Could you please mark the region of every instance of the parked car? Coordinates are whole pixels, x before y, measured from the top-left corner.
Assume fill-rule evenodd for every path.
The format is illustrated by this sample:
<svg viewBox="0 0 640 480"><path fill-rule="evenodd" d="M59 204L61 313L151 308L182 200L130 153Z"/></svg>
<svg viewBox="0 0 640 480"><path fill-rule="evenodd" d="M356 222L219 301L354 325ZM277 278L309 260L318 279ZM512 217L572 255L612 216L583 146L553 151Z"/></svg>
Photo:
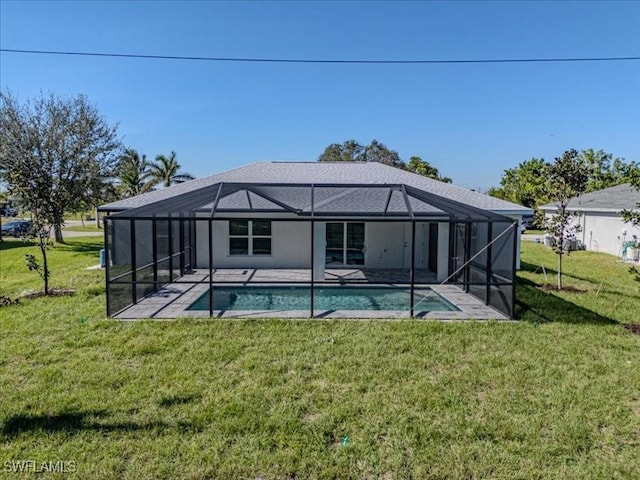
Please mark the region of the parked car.
<svg viewBox="0 0 640 480"><path fill-rule="evenodd" d="M11 217L15 217L18 215L18 211L13 208L4 206L6 207L0 207L0 216Z"/></svg>
<svg viewBox="0 0 640 480"><path fill-rule="evenodd" d="M522 217L520 225L521 231L521 233L525 233L526 230L535 228L534 224L534 220L533 217Z"/></svg>
<svg viewBox="0 0 640 480"><path fill-rule="evenodd" d="M29 232L32 226L32 221L22 220L5 223L1 228L2 235L11 235L15 237L18 237L25 234Z"/></svg>

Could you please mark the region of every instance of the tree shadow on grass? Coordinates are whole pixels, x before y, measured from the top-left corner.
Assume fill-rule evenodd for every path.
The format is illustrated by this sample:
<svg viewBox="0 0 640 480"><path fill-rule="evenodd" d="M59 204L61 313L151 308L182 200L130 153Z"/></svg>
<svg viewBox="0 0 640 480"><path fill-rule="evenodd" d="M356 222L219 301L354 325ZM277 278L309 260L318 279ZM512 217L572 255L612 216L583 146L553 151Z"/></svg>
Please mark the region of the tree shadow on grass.
<svg viewBox="0 0 640 480"><path fill-rule="evenodd" d="M603 279L590 278L579 276L569 272L563 271L562 278L566 277L598 285ZM542 273L541 265L537 265L526 262L521 262L521 270L526 272L535 273ZM549 279L549 283L556 283L557 279L557 269L552 266L550 267L545 266L545 270ZM605 284L607 279L604 279Z"/></svg>
<svg viewBox="0 0 640 480"><path fill-rule="evenodd" d="M199 398L199 395L187 394L181 395L175 395L163 397L158 403L160 407L168 408L177 405L182 405L190 403Z"/></svg>
<svg viewBox="0 0 640 480"><path fill-rule="evenodd" d="M541 290L536 283L524 278L519 278L517 285L516 316L517 320L542 323L547 322L557 322L577 324L592 324L605 325L618 324L619 322L582 307L550 293Z"/></svg>
<svg viewBox="0 0 640 480"><path fill-rule="evenodd" d="M4 251L13 249L18 248L35 246L35 243L29 241L25 241L18 239L14 239L12 238L8 240L4 236L3 239L0 243L0 251Z"/></svg>
<svg viewBox="0 0 640 480"><path fill-rule="evenodd" d="M634 295L626 291L621 291L619 290L605 279L596 280L598 279L583 277L571 273L563 272L562 277L571 278L592 284L594 289L602 282L606 286L604 290L605 291L612 295L637 298L640 299L640 295ZM535 273L542 273L542 268L538 265L526 262L521 262L520 269L524 272ZM547 272L547 277L549 278L548 283L556 285L555 284L557 280L558 271L552 267L545 267L545 271Z"/></svg>
<svg viewBox="0 0 640 480"><path fill-rule="evenodd" d="M94 255L98 255L100 250L105 247L104 246L103 240L96 240L77 242L73 241L62 243L56 243L54 246L55 249L60 251L73 252ZM12 239L0 241L0 251L4 251L26 247L37 247L36 243L30 240L25 241L20 239Z"/></svg>
<svg viewBox="0 0 640 480"><path fill-rule="evenodd" d="M26 414L18 414L10 416L3 421L0 434L7 437L14 437L22 433L42 432L47 434L51 434L60 432L74 434L86 431L117 432L181 430L188 431L201 431L202 428L191 423L181 422L170 424L161 421L149 422L137 422L133 421L119 422L109 422L107 413L102 410L65 412L57 414L36 415Z"/></svg>
<svg viewBox="0 0 640 480"><path fill-rule="evenodd" d="M60 250L65 251L90 254L94 255L98 255L100 250L104 248L104 244L102 240L92 240L90 241L85 241L76 243L72 241L71 242L59 243L56 244L55 248Z"/></svg>

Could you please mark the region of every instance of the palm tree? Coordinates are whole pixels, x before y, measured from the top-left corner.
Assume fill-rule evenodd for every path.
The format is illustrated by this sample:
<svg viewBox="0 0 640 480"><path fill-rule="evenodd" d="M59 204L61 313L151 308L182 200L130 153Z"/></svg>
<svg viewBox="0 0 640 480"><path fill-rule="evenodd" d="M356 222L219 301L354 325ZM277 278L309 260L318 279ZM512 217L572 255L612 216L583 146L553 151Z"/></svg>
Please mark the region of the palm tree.
<svg viewBox="0 0 640 480"><path fill-rule="evenodd" d="M118 177L120 181L120 188L122 196L127 197L135 196L153 190L152 176L150 170L150 165L143 153L142 158L135 149L129 148L125 152L120 158L120 164L118 170Z"/></svg>
<svg viewBox="0 0 640 480"><path fill-rule="evenodd" d="M176 153L172 151L168 157L161 155L156 156L156 161L150 164L150 173L155 183L162 183L164 187L168 187L174 184L180 183L196 178L188 173L179 173L180 169L180 166L176 159Z"/></svg>

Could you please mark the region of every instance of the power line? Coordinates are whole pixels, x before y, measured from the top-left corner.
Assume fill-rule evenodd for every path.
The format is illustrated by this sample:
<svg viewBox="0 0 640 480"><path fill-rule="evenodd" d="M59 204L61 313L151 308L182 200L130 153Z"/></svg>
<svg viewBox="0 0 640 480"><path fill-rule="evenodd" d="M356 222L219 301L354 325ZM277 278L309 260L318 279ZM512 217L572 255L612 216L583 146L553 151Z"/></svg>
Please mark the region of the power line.
<svg viewBox="0 0 640 480"><path fill-rule="evenodd" d="M260 63L285 63L308 64L475 64L508 63L595 62L628 61L640 61L640 56L610 57L575 57L553 58L515 58L481 59L460 59L428 60L424 59L402 60L349 59L316 59L229 57L184 56L139 54L111 53L67 51L56 51L13 49L0 48L0 52L26 54L101 57L142 59L167 60L204 61L217 62Z"/></svg>

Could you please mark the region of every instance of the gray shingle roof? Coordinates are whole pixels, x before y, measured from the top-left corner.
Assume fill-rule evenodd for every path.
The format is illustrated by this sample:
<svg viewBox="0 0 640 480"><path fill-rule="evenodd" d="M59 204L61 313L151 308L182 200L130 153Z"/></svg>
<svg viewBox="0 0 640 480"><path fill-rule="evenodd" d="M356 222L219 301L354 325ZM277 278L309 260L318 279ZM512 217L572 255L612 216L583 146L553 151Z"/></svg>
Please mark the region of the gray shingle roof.
<svg viewBox="0 0 640 480"><path fill-rule="evenodd" d="M637 204L640 203L640 191L635 189L628 183L592 192L570 199L568 206L570 209L578 211L589 211L616 212L625 209L637 209ZM539 207L543 210L548 211L552 211L556 210L556 206L552 203Z"/></svg>
<svg viewBox="0 0 640 480"><path fill-rule="evenodd" d="M257 162L245 166L206 177L200 178L167 188L103 205L100 210L112 211L123 210L140 207L222 182L229 183L250 183L273 184L291 183L342 184L403 184L477 208L504 214L532 214L531 209L470 190L378 163L352 162Z"/></svg>

